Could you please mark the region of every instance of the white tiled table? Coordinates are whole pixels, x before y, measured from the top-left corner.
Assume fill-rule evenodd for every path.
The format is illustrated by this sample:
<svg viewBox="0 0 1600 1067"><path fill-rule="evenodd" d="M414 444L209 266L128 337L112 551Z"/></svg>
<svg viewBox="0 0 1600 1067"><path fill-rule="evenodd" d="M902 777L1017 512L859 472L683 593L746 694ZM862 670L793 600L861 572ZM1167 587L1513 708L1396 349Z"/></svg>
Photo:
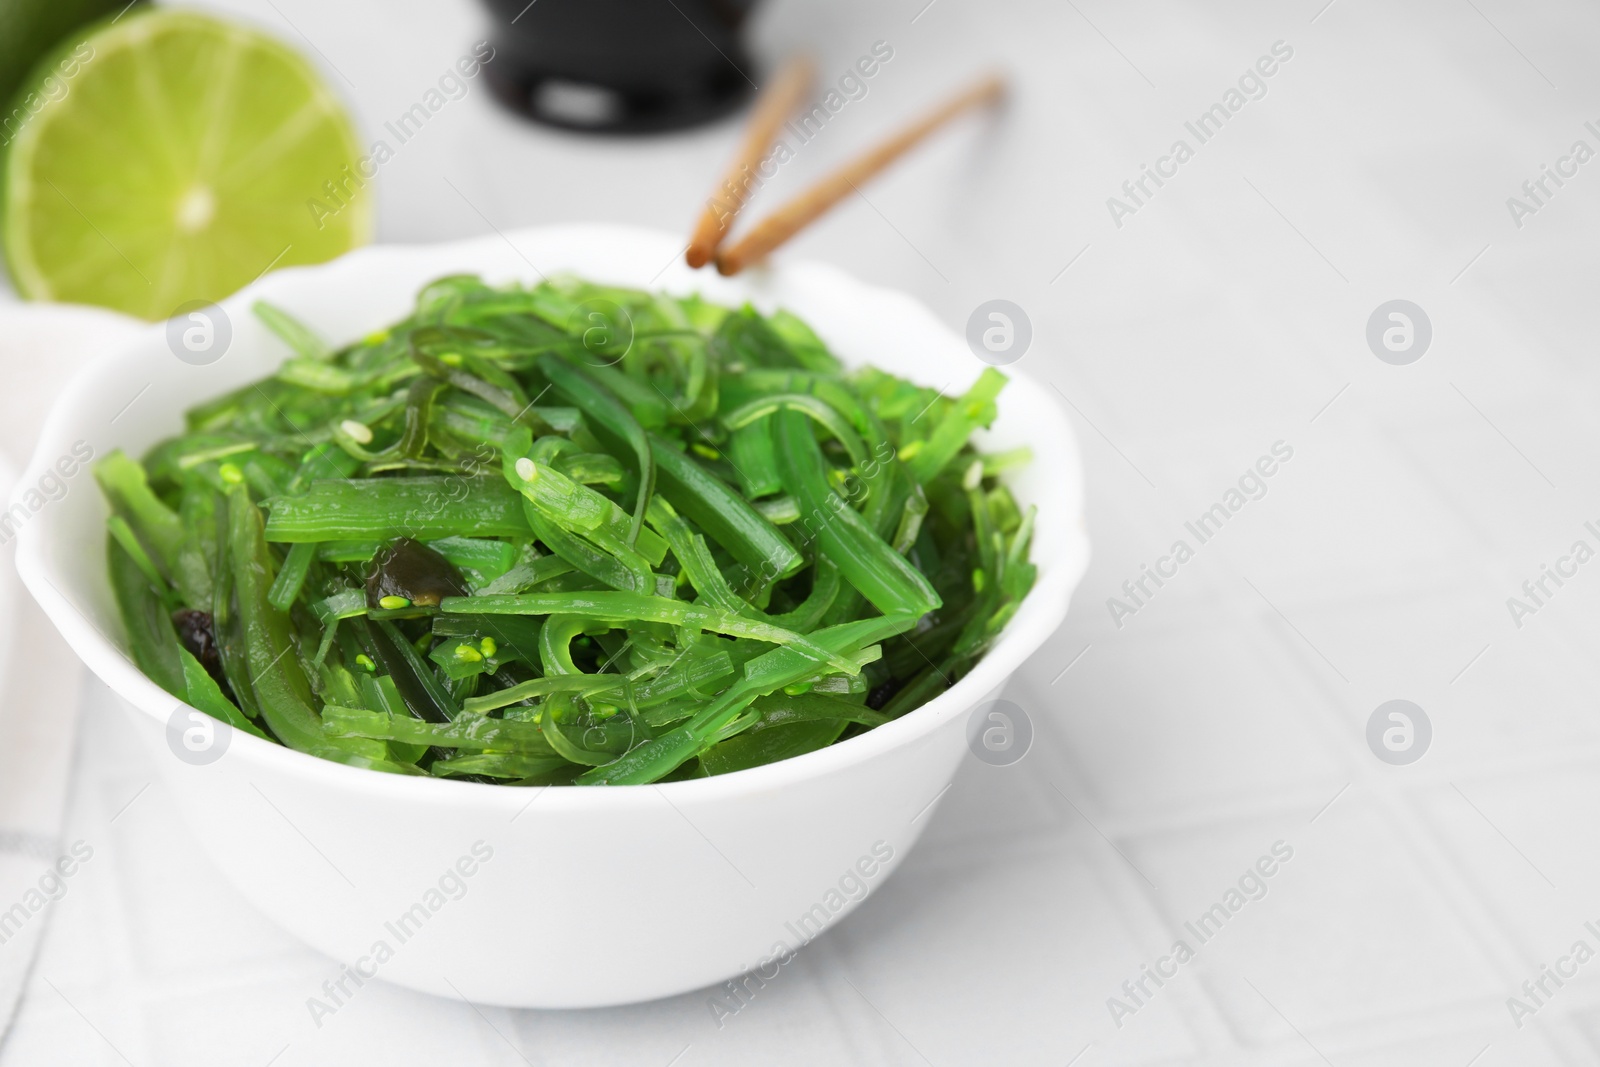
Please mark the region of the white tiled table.
<svg viewBox="0 0 1600 1067"><path fill-rule="evenodd" d="M898 0L876 5L787 0L762 15L767 52L812 43L827 73L886 39L894 61L763 193L770 204L991 59L1014 70L1017 99L1003 122L946 136L803 237L786 255L819 257L920 296L958 329L979 301L1004 296L1028 310L1036 338L1024 365L1062 390L1084 445L1096 557L1068 622L1011 689L1039 733L1031 754L1014 767L965 766L903 870L719 1028L702 993L630 1008L565 1014L479 1009L375 984L318 1029L304 1003L338 967L271 928L222 882L188 838L109 695L95 687L86 708L69 835L95 841L97 854L61 902L2 1064L675 1063L1442 1065L1600 1064L1600 963L1590 963L1519 1030L1505 1000L1600 921L1600 718L1597 714L1600 564L1588 566L1518 630L1505 602L1600 517L1594 295L1600 276L1600 161L1589 164L1518 230L1504 201L1559 156L1600 112L1600 8L1553 0L1195 5ZM490 108L477 86L381 173L381 237L426 241L565 219L610 219L682 230L736 137L736 126L634 143L594 142L530 129ZM476 35L478 11L465 5L237 1L227 5L294 39L301 30L339 70L368 129L405 108ZM1295 49L1268 86L1119 230L1104 203L1279 39ZM1138 614L1116 627L1105 603L1279 439L1295 456ZM1280 840L1294 857L1120 1029L1105 1004ZM1435 328L1431 351L1408 368L1379 363L1363 340L1368 314L1395 296L1424 306ZM1435 734L1426 758L1405 768L1379 763L1363 740L1368 715L1396 696L1426 708Z"/></svg>

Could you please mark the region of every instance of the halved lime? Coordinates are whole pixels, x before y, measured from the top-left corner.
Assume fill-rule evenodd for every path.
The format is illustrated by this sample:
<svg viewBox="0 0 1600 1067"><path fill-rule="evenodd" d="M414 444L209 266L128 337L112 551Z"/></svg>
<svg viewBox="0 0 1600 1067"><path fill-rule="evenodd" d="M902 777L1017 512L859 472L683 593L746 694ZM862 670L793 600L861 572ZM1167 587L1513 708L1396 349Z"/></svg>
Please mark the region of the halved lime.
<svg viewBox="0 0 1600 1067"><path fill-rule="evenodd" d="M167 317L187 301L220 299L274 267L325 261L369 239L371 228L370 163L362 160L349 117L315 71L297 53L265 35L192 12L159 10L121 17L45 59L23 86L23 95L53 70L59 84L7 144L3 166L4 248L14 283L26 297L103 305L151 319ZM68 78L61 62L74 46L81 61Z"/></svg>

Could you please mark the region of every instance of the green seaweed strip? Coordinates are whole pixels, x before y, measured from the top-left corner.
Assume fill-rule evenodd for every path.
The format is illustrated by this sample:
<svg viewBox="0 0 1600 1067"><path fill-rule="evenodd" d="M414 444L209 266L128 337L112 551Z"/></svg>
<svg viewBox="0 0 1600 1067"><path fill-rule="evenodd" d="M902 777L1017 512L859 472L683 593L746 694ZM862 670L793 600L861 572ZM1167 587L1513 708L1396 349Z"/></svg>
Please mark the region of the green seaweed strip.
<svg viewBox="0 0 1600 1067"><path fill-rule="evenodd" d="M136 665L154 682L169 693L182 699L188 692L180 657L181 647L162 599L120 542L111 539L108 543L108 564L112 587L128 632L129 650Z"/></svg>

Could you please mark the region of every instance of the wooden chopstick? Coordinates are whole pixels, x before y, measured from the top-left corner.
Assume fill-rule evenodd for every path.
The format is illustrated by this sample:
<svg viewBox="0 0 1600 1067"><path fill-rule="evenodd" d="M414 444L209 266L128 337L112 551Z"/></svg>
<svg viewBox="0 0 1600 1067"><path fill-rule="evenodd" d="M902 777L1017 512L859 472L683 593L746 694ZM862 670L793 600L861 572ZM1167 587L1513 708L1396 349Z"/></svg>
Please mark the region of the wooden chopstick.
<svg viewBox="0 0 1600 1067"><path fill-rule="evenodd" d="M758 100L744 139L722 181L713 190L693 232L685 257L691 267L698 268L710 262L720 244L731 228L733 220L751 192L750 177L762 162L784 121L797 108L813 81L814 65L808 56L800 55L788 61Z"/></svg>
<svg viewBox="0 0 1600 1067"><path fill-rule="evenodd" d="M930 134L969 108L994 102L1003 96L1006 87L1003 77L994 73L954 96L882 144L856 158L795 197L752 228L750 232L731 247L717 253L716 264L721 275L732 275L767 255Z"/></svg>

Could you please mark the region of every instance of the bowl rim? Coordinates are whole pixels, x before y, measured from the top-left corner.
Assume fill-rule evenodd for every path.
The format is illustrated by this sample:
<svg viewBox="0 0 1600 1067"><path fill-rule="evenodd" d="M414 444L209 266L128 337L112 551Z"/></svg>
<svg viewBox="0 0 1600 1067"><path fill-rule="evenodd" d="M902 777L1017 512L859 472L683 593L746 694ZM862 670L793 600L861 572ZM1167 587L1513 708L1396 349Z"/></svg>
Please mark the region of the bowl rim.
<svg viewBox="0 0 1600 1067"><path fill-rule="evenodd" d="M993 646L966 676L925 704L881 726L822 749L729 774L669 782L599 788L549 786L521 787L379 772L317 757L235 730L229 740L229 756L272 766L284 775L329 789L368 789L378 794L457 806L485 804L504 810L526 809L537 799L542 809L615 810L660 803L654 794L695 805L727 798L773 792L803 780L820 779L930 736L943 723L974 708L985 694L996 689L1047 640L1065 618L1070 597L1088 564L1089 544L1083 520L1083 478L1076 440L1064 410L1027 372L1007 366L1013 389L1035 392L1060 416L1059 454L1034 455L1069 480L1059 559L1041 568L1036 582ZM160 722L162 709L188 706L155 684L50 580L54 570L44 551L47 522L29 521L17 531L16 566L24 585L81 659L116 694ZM501 234L438 243L369 245L321 264L282 268L217 302L226 312L246 315L257 296L288 278L373 268L387 260L470 252L474 247L573 237L678 243L678 236L638 227L579 223L524 228ZM35 483L49 465L60 442L67 440L98 379L111 375L144 344L166 330L165 321L145 325L80 368L53 402L18 488ZM904 302L923 313L944 332L955 334L922 303L898 290L866 284L832 265L805 261L762 269L773 274L811 274L849 283L865 299Z"/></svg>

